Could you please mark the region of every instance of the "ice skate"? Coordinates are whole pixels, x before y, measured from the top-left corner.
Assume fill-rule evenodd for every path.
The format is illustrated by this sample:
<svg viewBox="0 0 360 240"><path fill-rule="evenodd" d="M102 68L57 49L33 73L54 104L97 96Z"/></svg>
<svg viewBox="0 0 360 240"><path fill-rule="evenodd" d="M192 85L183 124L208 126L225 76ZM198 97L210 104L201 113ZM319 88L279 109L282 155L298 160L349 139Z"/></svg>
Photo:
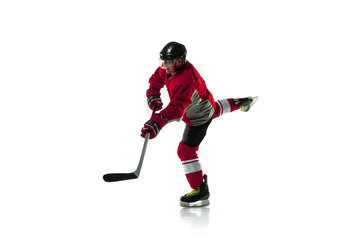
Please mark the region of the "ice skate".
<svg viewBox="0 0 360 240"><path fill-rule="evenodd" d="M232 100L234 100L234 104L235 106L239 105L240 112L241 111L246 112L250 110L250 108L254 105L258 98L257 95L256 97L240 98L236 98Z"/></svg>
<svg viewBox="0 0 360 240"><path fill-rule="evenodd" d="M207 175L203 175L203 182L198 188L194 189L189 193L186 194L180 198L180 205L183 207L200 207L207 206L210 204L209 199L210 194L207 182Z"/></svg>

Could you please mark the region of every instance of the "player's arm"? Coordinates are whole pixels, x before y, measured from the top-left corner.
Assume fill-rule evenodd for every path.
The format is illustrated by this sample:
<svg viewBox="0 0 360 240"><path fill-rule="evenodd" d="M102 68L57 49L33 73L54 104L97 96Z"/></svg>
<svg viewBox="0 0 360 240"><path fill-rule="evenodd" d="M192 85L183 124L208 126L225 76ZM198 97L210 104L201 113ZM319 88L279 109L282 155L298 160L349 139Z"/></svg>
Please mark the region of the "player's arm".
<svg viewBox="0 0 360 240"><path fill-rule="evenodd" d="M164 87L165 83L165 79L166 73L164 70L159 67L151 77L150 76L149 83L149 89L147 89L146 93L147 101L149 108L152 109L156 108L158 110L162 109L162 105L163 105L160 95L161 95L160 90Z"/></svg>

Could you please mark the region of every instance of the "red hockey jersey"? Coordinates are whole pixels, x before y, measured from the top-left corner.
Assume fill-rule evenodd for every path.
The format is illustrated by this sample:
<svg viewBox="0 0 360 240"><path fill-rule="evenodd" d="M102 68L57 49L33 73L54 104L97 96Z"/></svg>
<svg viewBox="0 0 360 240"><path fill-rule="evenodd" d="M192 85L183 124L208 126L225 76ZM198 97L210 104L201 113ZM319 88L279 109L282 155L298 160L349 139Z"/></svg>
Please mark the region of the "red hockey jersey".
<svg viewBox="0 0 360 240"><path fill-rule="evenodd" d="M149 88L154 88L159 90L166 85L170 98L170 102L168 106L160 112L167 120L168 123L172 121L179 121L182 119L187 125L194 126L202 125L211 119L214 114L215 105L213 96L209 90L208 90L205 82L193 65L187 61L185 65L177 72L173 75L167 75L166 71L160 67L154 73L149 80L150 86Z"/></svg>

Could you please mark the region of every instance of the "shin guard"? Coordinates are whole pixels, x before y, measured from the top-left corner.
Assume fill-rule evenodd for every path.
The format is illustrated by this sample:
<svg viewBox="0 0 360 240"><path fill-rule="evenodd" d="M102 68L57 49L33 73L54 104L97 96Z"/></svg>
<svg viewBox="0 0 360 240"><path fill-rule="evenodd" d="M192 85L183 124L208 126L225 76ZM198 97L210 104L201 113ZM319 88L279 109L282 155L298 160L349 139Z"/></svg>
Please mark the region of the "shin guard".
<svg viewBox="0 0 360 240"><path fill-rule="evenodd" d="M239 107L235 105L233 99L229 98L230 99L225 99L216 101L215 104L215 113L213 119L214 119L224 114L229 113L231 112L239 109Z"/></svg>
<svg viewBox="0 0 360 240"><path fill-rule="evenodd" d="M180 142L178 149L178 155L182 163L186 177L192 189L193 188L194 189L198 187L202 184L203 180L203 174L202 170L197 153L199 147L190 147Z"/></svg>

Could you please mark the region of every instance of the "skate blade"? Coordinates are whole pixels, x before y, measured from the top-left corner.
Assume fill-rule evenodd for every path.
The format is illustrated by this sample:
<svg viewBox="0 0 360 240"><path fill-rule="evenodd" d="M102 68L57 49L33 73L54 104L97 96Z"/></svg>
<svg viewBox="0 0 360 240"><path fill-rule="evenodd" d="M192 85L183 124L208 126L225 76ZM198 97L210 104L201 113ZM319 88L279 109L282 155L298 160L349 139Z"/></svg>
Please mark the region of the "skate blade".
<svg viewBox="0 0 360 240"><path fill-rule="evenodd" d="M253 100L250 105L250 108L253 106L258 99L258 96L254 97L253 98L252 100Z"/></svg>
<svg viewBox="0 0 360 240"><path fill-rule="evenodd" d="M180 206L183 207L204 207L209 205L210 203L208 199L204 200L200 200L196 202L180 202Z"/></svg>

